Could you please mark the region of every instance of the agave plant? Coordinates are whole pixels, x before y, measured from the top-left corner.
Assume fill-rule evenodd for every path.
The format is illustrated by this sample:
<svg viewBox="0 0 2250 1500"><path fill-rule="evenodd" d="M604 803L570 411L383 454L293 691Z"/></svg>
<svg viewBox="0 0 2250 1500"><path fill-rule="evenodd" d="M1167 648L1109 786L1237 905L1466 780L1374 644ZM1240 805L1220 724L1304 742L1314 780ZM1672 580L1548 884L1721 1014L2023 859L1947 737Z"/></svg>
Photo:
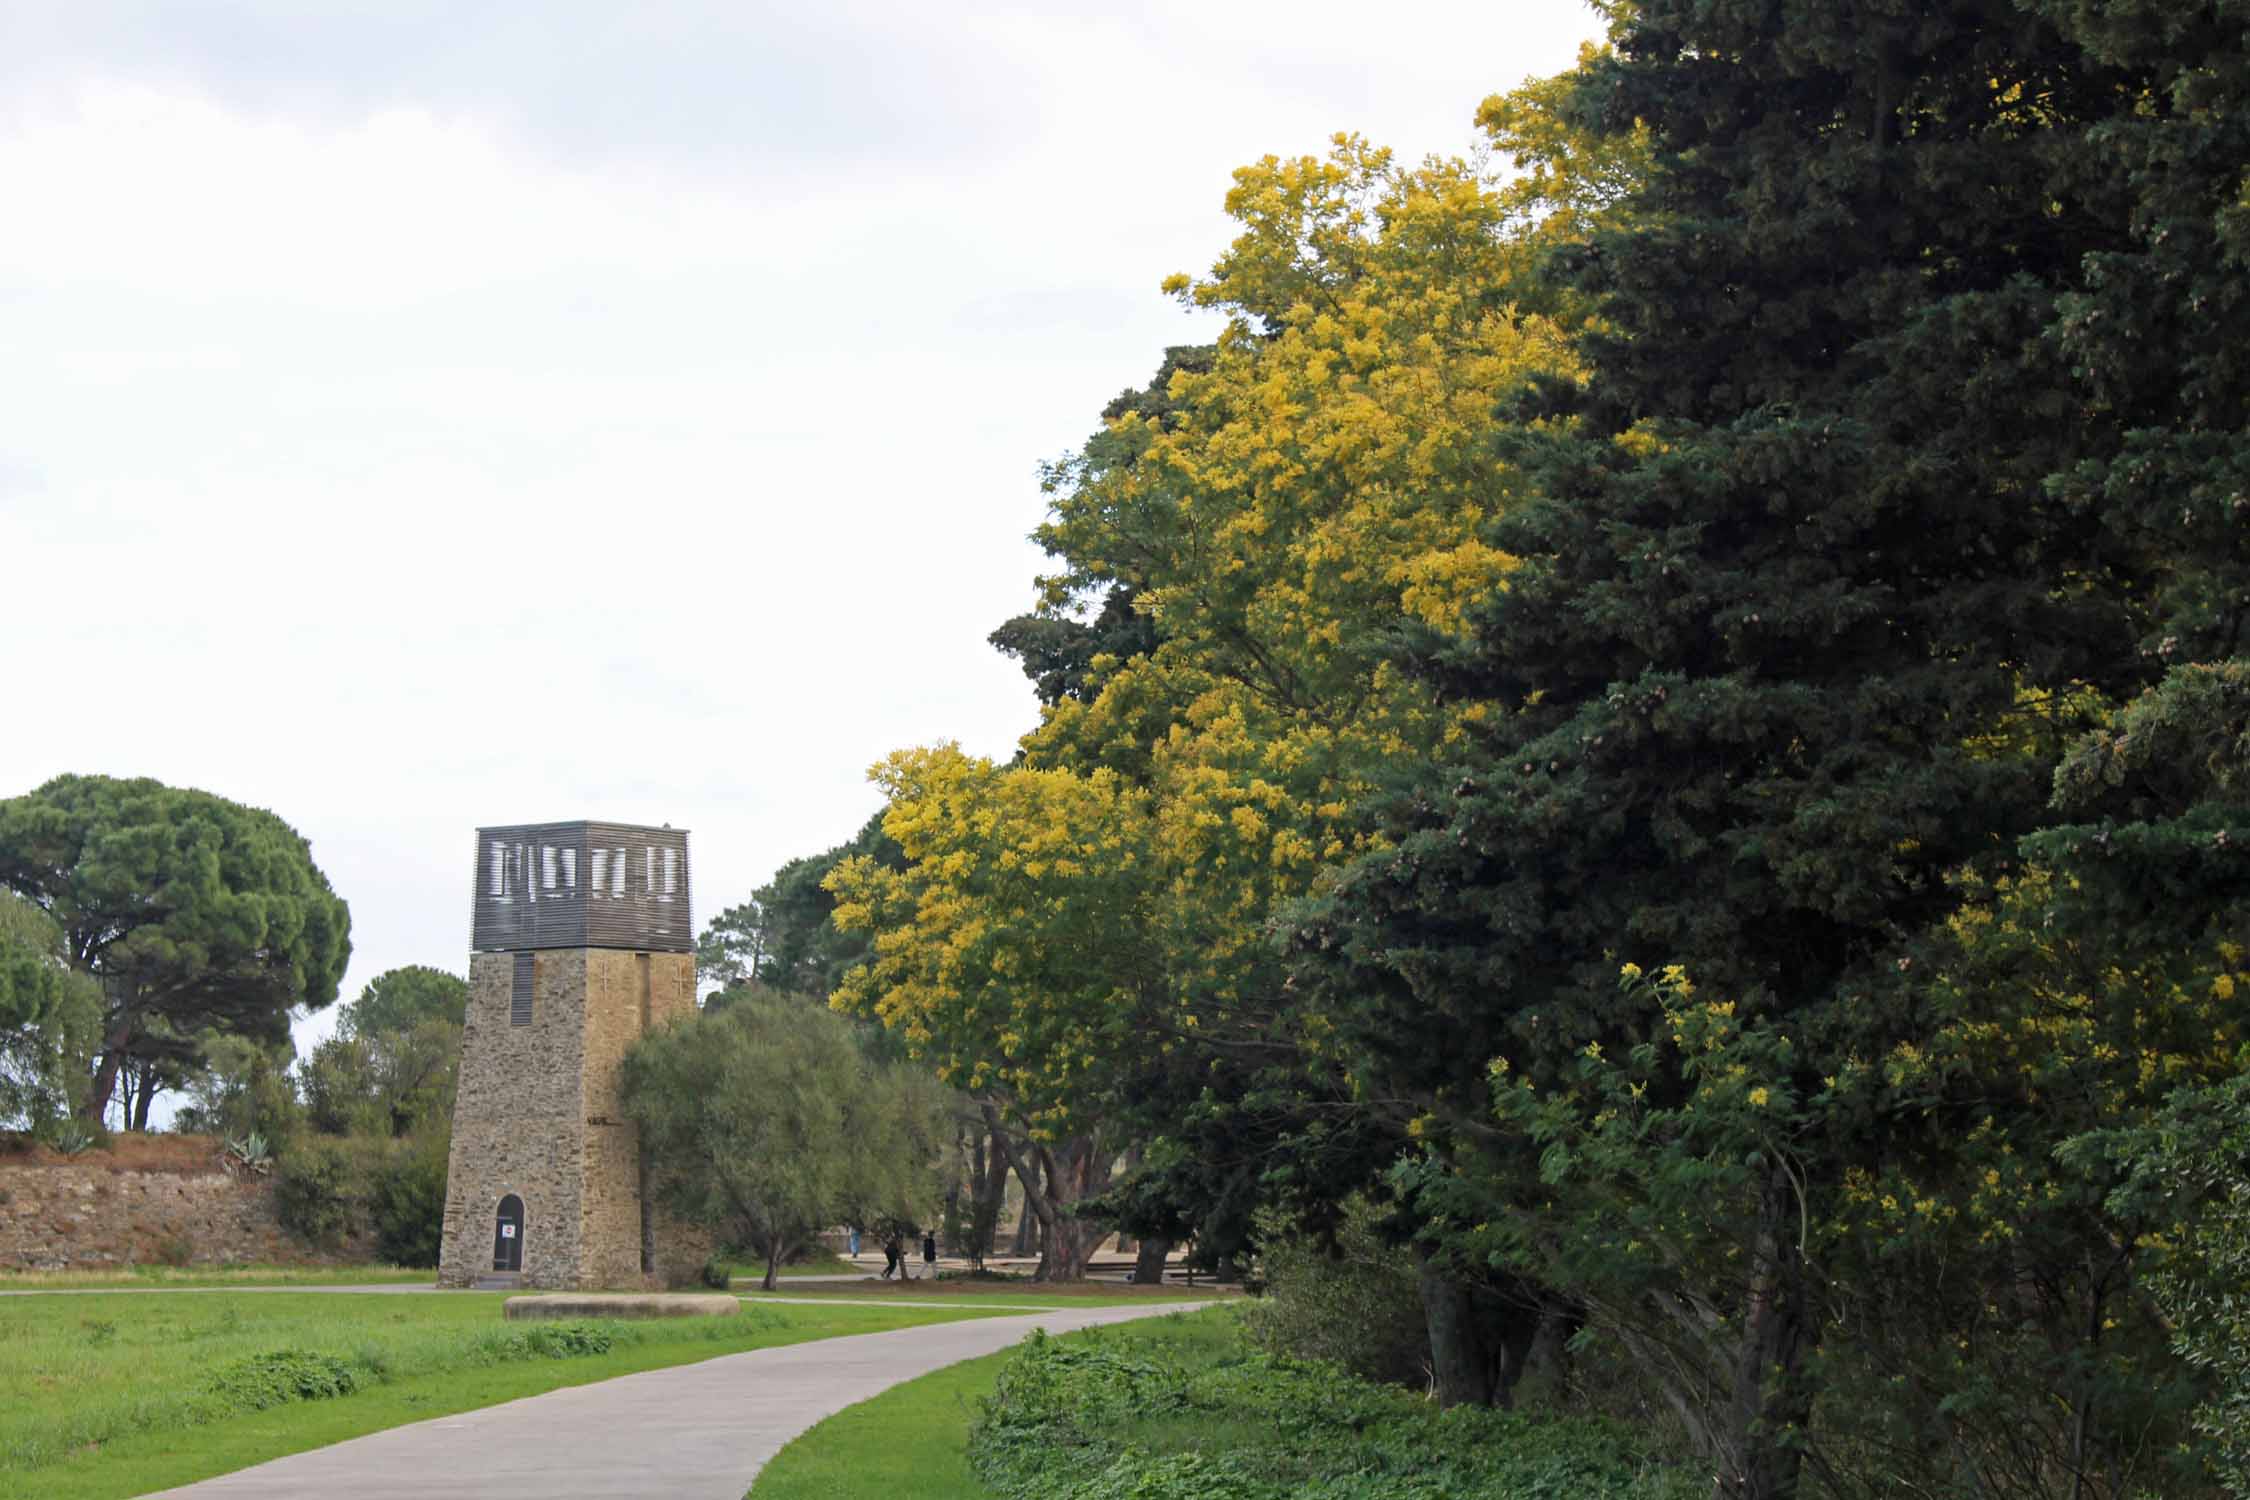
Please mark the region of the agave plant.
<svg viewBox="0 0 2250 1500"><path fill-rule="evenodd" d="M94 1129L75 1117L64 1117L55 1121L46 1133L46 1143L56 1152L67 1157L81 1154L96 1144L98 1137Z"/></svg>

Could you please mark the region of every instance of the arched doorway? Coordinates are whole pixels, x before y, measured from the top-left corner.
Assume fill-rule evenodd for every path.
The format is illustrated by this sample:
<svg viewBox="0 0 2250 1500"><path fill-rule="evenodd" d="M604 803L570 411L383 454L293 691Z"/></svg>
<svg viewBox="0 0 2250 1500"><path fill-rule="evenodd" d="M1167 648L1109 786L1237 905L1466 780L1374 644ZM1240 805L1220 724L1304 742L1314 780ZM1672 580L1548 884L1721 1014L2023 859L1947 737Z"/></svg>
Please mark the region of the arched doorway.
<svg viewBox="0 0 2250 1500"><path fill-rule="evenodd" d="M522 1269L524 1229L524 1206L521 1198L511 1192L500 1200L497 1213L493 1268L500 1272L516 1272Z"/></svg>

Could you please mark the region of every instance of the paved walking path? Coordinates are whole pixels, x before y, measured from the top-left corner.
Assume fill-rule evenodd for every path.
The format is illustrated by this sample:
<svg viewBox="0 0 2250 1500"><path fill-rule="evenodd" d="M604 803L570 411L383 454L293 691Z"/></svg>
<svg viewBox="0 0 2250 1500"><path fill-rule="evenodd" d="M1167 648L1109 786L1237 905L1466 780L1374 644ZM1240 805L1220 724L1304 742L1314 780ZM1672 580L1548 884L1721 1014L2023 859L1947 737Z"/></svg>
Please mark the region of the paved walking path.
<svg viewBox="0 0 2250 1500"><path fill-rule="evenodd" d="M1028 1316L961 1321L756 1350L576 1387L379 1432L162 1493L183 1500L481 1500L646 1500L740 1500L763 1464L790 1439L824 1418L908 1378L1007 1347L1039 1326L1056 1333L1193 1308L1201 1303L1046 1311Z"/></svg>

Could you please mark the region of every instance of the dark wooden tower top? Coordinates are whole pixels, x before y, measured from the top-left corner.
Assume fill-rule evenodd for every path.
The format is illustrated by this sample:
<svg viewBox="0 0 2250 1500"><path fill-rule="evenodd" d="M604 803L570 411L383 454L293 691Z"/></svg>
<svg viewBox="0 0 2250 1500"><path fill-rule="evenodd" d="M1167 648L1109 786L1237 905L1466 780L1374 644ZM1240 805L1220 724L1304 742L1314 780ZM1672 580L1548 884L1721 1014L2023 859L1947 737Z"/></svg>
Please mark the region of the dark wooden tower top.
<svg viewBox="0 0 2250 1500"><path fill-rule="evenodd" d="M686 830L586 821L479 828L474 891L472 949L483 952L586 947L678 952L694 950Z"/></svg>

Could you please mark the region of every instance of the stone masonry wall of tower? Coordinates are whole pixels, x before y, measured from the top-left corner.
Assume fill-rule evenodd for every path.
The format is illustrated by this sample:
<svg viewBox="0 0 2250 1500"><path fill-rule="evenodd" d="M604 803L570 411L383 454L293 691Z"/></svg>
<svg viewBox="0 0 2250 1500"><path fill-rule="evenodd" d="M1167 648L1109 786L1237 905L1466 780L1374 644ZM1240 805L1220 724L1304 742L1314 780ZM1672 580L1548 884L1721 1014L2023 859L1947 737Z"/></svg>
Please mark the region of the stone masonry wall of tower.
<svg viewBox="0 0 2250 1500"><path fill-rule="evenodd" d="M495 1208L511 1192L525 1202L523 1283L533 1287L576 1288L581 1257L585 1032L584 999L587 950L550 950L533 955L533 1002L531 1024L518 1026L511 1022L511 995L517 954L473 953L450 1153L439 1284L465 1286L492 1269Z"/></svg>
<svg viewBox="0 0 2250 1500"><path fill-rule="evenodd" d="M704 1237L657 1214L650 1233L655 1261L644 1274L640 1160L636 1129L624 1119L616 1088L623 1054L646 1028L694 1011L693 955L568 948L533 953L533 1012L529 1025L512 1024L511 997L516 953L474 953L450 1158L440 1285L465 1286L491 1271L495 1212L502 1197L513 1192L525 1203L522 1284L532 1288L580 1289L641 1285L645 1274L677 1282L693 1274L710 1248Z"/></svg>
<svg viewBox="0 0 2250 1500"><path fill-rule="evenodd" d="M695 1011L695 968L692 954L586 950L583 1110L585 1145L583 1164L581 1252L584 1286L636 1283L642 1275L643 1228L639 1142L636 1128L625 1120L617 1087L624 1054L644 1031ZM691 1249L692 1259L683 1264L681 1237L657 1217L652 1229L654 1257L648 1274L680 1281L699 1267L708 1248Z"/></svg>

